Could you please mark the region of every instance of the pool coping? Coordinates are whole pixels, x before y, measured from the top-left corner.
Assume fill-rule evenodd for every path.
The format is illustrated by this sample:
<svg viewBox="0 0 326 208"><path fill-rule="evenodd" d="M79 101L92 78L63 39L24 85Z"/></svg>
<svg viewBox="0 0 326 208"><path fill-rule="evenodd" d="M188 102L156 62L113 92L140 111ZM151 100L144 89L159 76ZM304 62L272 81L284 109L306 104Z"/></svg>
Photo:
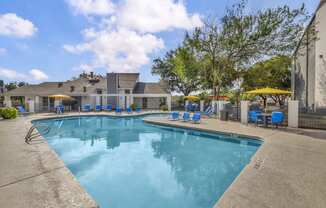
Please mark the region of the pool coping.
<svg viewBox="0 0 326 208"><path fill-rule="evenodd" d="M242 125L237 123L217 121L216 119L204 119L201 124L194 124L177 121L172 122L162 118L158 119L147 119L144 122L175 127L184 128L214 133L223 133L248 137L254 137L264 141L250 162L241 172L217 202L215 207L248 207L252 208L265 207L322 207L326 202L326 193L325 188L326 180L322 176L326 174L326 168L322 165L326 160L326 141L321 140L306 136L275 130L265 129ZM0 145L0 165L6 164L10 172L0 173L12 181L14 183L3 186L3 182L0 180L0 207L23 207L16 204L17 196L23 202L36 203L35 207L43 207L42 199L31 199L26 197L34 197L23 194L18 196L14 195L10 195L11 199L8 198L7 188L11 188L17 184L24 187L21 181L28 183L30 179L24 174L17 173L17 167L15 167L8 162L9 158L1 157L2 150L8 146L12 147L16 145L31 152L39 152L31 158L36 158L34 163L44 163L47 169L50 163L60 164L60 172L56 174L55 170L50 169L50 174L54 171L52 180L61 182L58 184L50 184L48 192L50 196L53 188L56 190L61 183L67 183L74 188L75 193L67 190L58 193L60 200L49 198L50 202L55 204L55 207L98 207L95 201L82 187L63 162L49 145L43 137L39 138L43 141L43 145L28 145L24 144L22 136L26 133L33 120L46 119L58 119L67 117L90 116L113 116L118 117L135 116L139 116L156 113L163 113L160 111L139 113L137 114L127 114L117 115L105 112L71 113L62 115L48 114L37 114L19 118L17 121L0 121L10 128L17 130L16 134L12 139L5 138L5 145ZM0 128L0 136L4 135L8 137L7 130ZM286 166L289 166L301 174L300 177ZM69 196L74 199L79 199L78 203L68 200ZM304 160L301 164L297 164L296 158ZM302 191L298 183L305 186L305 191ZM285 181L286 186L282 186L279 181ZM1 197L6 197L7 203L2 201ZM294 195L289 193L289 187L291 187L291 191L295 193ZM24 172L29 171L30 167L26 167L27 170L20 170ZM17 157L14 153L19 150L14 150L12 157ZM36 180L42 176L35 175ZM307 155L308 159L304 159L303 155ZM293 178L286 177L287 173ZM285 139L278 139L278 137L285 137ZM26 128L20 128L21 124ZM12 190L14 194L18 190ZM275 200L276 196L281 197ZM23 152L23 157L27 154ZM281 153L281 157L276 155ZM2 191L4 195L1 196Z"/></svg>

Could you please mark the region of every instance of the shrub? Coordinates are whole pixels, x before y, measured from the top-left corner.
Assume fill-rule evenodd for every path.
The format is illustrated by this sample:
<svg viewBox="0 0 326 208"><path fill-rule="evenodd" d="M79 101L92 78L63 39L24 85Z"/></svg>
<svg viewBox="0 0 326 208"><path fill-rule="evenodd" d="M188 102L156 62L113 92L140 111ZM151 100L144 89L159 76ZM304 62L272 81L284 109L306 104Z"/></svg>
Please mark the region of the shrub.
<svg viewBox="0 0 326 208"><path fill-rule="evenodd" d="M130 105L130 108L134 111L135 111L137 106L136 107L136 103L135 105L134 103Z"/></svg>
<svg viewBox="0 0 326 208"><path fill-rule="evenodd" d="M163 111L168 111L168 106L167 105L163 105L159 108Z"/></svg>
<svg viewBox="0 0 326 208"><path fill-rule="evenodd" d="M0 113L1 117L3 117L5 119L12 119L16 118L18 113L17 109L13 108L2 108L4 109L0 109Z"/></svg>

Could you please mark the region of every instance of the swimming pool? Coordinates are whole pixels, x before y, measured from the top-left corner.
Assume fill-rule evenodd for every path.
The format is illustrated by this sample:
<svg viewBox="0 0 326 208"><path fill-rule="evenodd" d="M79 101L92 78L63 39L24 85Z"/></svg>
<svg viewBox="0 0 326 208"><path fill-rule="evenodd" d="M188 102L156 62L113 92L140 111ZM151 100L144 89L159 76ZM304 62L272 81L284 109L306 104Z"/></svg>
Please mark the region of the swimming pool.
<svg viewBox="0 0 326 208"><path fill-rule="evenodd" d="M247 138L237 138L220 134L213 134L191 130L151 125L143 122L143 117L125 117L117 118L106 116L85 116L72 118L40 120L34 122L48 125L52 128L49 133L44 136L49 144L53 148L80 183L102 208L124 208L128 207L139 208L149 207L154 208L211 208L250 160L261 144L260 141Z"/></svg>

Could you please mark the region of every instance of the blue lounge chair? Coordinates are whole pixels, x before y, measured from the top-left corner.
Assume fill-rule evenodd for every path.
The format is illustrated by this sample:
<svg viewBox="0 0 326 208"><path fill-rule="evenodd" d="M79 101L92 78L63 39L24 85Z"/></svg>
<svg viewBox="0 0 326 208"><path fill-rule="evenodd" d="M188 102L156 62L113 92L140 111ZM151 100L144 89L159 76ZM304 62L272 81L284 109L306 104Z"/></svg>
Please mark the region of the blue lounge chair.
<svg viewBox="0 0 326 208"><path fill-rule="evenodd" d="M205 115L209 117L211 117L213 114L213 109L211 105L209 105L204 112L204 116Z"/></svg>
<svg viewBox="0 0 326 208"><path fill-rule="evenodd" d="M57 114L65 113L64 112L64 106L62 105L57 105L59 106L55 106L55 110Z"/></svg>
<svg viewBox="0 0 326 208"><path fill-rule="evenodd" d="M116 107L115 112L118 113L122 113L122 109L120 107Z"/></svg>
<svg viewBox="0 0 326 208"><path fill-rule="evenodd" d="M170 120L174 121L179 120L179 112L172 112L170 116Z"/></svg>
<svg viewBox="0 0 326 208"><path fill-rule="evenodd" d="M27 113L27 112L23 106L17 106L16 108L18 109L19 113L23 113L21 114L26 113Z"/></svg>
<svg viewBox="0 0 326 208"><path fill-rule="evenodd" d="M136 112L139 113L141 112L141 108L140 107L136 107Z"/></svg>
<svg viewBox="0 0 326 208"><path fill-rule="evenodd" d="M132 114L132 109L129 107L127 107L126 110L126 112L130 114L131 112Z"/></svg>
<svg viewBox="0 0 326 208"><path fill-rule="evenodd" d="M100 105L96 105L95 107L95 111L101 111L102 110L102 106Z"/></svg>
<svg viewBox="0 0 326 208"><path fill-rule="evenodd" d="M262 116L261 117L261 112L259 111L249 111L249 122L250 122L254 123L258 125L258 123L262 123L264 122Z"/></svg>
<svg viewBox="0 0 326 208"><path fill-rule="evenodd" d="M91 105L90 104L86 104L82 106L82 111L88 112L91 111Z"/></svg>
<svg viewBox="0 0 326 208"><path fill-rule="evenodd" d="M281 124L283 123L284 119L284 113L282 112L272 112L271 117L271 124L276 126L276 128Z"/></svg>
<svg viewBox="0 0 326 208"><path fill-rule="evenodd" d="M192 119L193 122L196 123L200 123L201 119L201 114L199 113L194 113Z"/></svg>
<svg viewBox="0 0 326 208"><path fill-rule="evenodd" d="M112 111L112 106L113 105L109 104L105 106L104 110L108 111Z"/></svg>
<svg viewBox="0 0 326 208"><path fill-rule="evenodd" d="M190 117L190 113L188 112L184 112L183 115L183 121L186 122L190 121L191 120Z"/></svg>

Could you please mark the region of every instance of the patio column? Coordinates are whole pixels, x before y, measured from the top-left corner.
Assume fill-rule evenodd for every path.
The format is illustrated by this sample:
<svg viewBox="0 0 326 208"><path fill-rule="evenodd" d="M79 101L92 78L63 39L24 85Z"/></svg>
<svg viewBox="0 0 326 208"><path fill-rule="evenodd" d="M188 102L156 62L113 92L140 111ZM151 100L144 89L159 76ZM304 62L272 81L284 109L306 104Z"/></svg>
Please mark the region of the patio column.
<svg viewBox="0 0 326 208"><path fill-rule="evenodd" d="M292 100L288 101L288 126L294 128L298 128L299 126L299 101L295 100Z"/></svg>
<svg viewBox="0 0 326 208"><path fill-rule="evenodd" d="M248 123L248 117L249 105L249 101L241 101L241 123L247 125Z"/></svg>
<svg viewBox="0 0 326 208"><path fill-rule="evenodd" d="M61 105L61 100L59 99L55 99L54 101L54 105L55 107Z"/></svg>
<svg viewBox="0 0 326 208"><path fill-rule="evenodd" d="M171 95L168 95L167 98L167 102L168 110L171 111L171 101L172 103Z"/></svg>
<svg viewBox="0 0 326 208"><path fill-rule="evenodd" d="M95 103L96 101L96 105L100 105L101 103L101 97L97 95L96 98Z"/></svg>
<svg viewBox="0 0 326 208"><path fill-rule="evenodd" d="M39 96L35 96L34 100L35 102L35 112L39 112L40 110L40 97Z"/></svg>
<svg viewBox="0 0 326 208"><path fill-rule="evenodd" d="M34 113L35 111L35 103L33 98L28 98L28 102L27 100L29 112Z"/></svg>
<svg viewBox="0 0 326 208"><path fill-rule="evenodd" d="M6 107L12 107L12 103L10 97L11 96L5 96L4 101Z"/></svg>
<svg viewBox="0 0 326 208"><path fill-rule="evenodd" d="M203 112L204 112L204 103L205 101L204 100L200 100L200 111Z"/></svg>
<svg viewBox="0 0 326 208"><path fill-rule="evenodd" d="M189 101L187 100L186 99L185 104L184 108L185 106L185 111L187 111L187 106L189 105Z"/></svg>

